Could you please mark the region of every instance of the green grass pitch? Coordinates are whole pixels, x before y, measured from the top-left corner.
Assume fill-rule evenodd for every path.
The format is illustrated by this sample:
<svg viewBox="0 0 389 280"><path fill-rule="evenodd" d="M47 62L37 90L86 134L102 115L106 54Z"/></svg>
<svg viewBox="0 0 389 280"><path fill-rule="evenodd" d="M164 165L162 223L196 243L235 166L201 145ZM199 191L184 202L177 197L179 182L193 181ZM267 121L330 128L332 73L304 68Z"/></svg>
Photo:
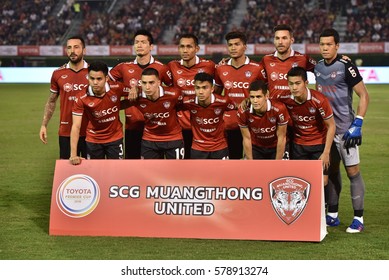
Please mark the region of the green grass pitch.
<svg viewBox="0 0 389 280"><path fill-rule="evenodd" d="M388 114L389 96L389 85L368 85L371 101L363 128L363 144L361 148L361 169L366 185L365 213L364 217L366 229L363 233L353 235L344 233L353 216L348 183L344 179L344 189L341 197L340 212L341 225L336 228L328 228L329 234L321 243L295 242L184 239L116 237L78 237L48 236L51 191L55 161L58 156L58 108L49 125L48 145L41 144L38 135L45 102L49 94L49 84L0 84L0 122L1 126L0 149L0 260L22 260L107 259L126 260L132 259L191 260L221 260L226 259L247 260L281 260L285 259L326 260L366 259L370 260L389 259L389 208L388 204L389 160L389 118Z"/></svg>

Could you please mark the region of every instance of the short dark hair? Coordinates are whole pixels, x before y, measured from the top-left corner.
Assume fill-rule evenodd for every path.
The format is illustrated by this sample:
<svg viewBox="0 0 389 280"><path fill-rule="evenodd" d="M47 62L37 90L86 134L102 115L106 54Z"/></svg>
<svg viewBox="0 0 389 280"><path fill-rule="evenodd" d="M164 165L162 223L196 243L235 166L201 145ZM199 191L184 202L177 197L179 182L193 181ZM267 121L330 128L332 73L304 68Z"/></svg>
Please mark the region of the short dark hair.
<svg viewBox="0 0 389 280"><path fill-rule="evenodd" d="M267 93L268 89L267 83L262 80L256 80L252 82L251 82L249 87L249 91L256 91L260 90L265 94Z"/></svg>
<svg viewBox="0 0 389 280"><path fill-rule="evenodd" d="M67 39L67 41L70 40L74 40L72 39L76 40L80 40L83 48L85 48L86 44L85 45L85 40L83 39L84 38L78 35L74 35L76 36L72 36Z"/></svg>
<svg viewBox="0 0 389 280"><path fill-rule="evenodd" d="M153 68L149 67L151 68L146 68L143 70L141 75L144 76L144 75L147 76L153 76L153 75L157 77L159 80L159 72L154 68Z"/></svg>
<svg viewBox="0 0 389 280"><path fill-rule="evenodd" d="M240 39L246 46L247 42L247 38L246 34L242 33L244 32L237 31L234 31L227 33L225 37L225 39L227 42L232 39Z"/></svg>
<svg viewBox="0 0 389 280"><path fill-rule="evenodd" d="M298 67L293 67L288 71L287 76L290 77L301 77L305 83L306 80L307 82L307 73L305 69L303 67L297 66Z"/></svg>
<svg viewBox="0 0 389 280"><path fill-rule="evenodd" d="M331 28L327 29L324 29L320 35L319 38L324 37L334 37L334 40L336 44L339 44L340 38L339 34L335 29Z"/></svg>
<svg viewBox="0 0 389 280"><path fill-rule="evenodd" d="M152 34L148 31L144 29L139 29L141 30L137 30L134 36L134 40L135 38L135 37L139 35L143 35L147 37L150 44L153 44L154 42L154 40Z"/></svg>
<svg viewBox="0 0 389 280"><path fill-rule="evenodd" d="M193 40L195 44L195 46L198 46L199 45L199 41L197 36L191 33L185 33L187 34L183 34L179 36L179 42L182 38L186 38L193 39Z"/></svg>
<svg viewBox="0 0 389 280"><path fill-rule="evenodd" d="M273 29L274 34L277 31L284 30L289 31L289 32L292 38L293 36L293 29L290 25L286 24L278 24L280 25L276 25Z"/></svg>
<svg viewBox="0 0 389 280"><path fill-rule="evenodd" d="M209 82L212 86L213 84L213 79L212 75L209 74L205 72L200 72L195 75L194 79L195 83L196 81L205 82Z"/></svg>
<svg viewBox="0 0 389 280"><path fill-rule="evenodd" d="M94 61L90 63L88 67L88 74L90 71L94 71L97 72L102 71L106 77L108 74L108 65L101 61Z"/></svg>

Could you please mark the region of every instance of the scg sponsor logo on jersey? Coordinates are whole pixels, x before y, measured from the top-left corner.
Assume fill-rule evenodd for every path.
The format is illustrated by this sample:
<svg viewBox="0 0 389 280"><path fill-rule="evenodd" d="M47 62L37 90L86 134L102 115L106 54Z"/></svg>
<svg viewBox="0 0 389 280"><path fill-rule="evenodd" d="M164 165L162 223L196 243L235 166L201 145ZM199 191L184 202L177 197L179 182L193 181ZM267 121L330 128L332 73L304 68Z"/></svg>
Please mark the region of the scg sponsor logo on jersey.
<svg viewBox="0 0 389 280"><path fill-rule="evenodd" d="M312 121L316 119L315 116L305 116L297 115L293 115L293 120L303 122L308 122Z"/></svg>
<svg viewBox="0 0 389 280"><path fill-rule="evenodd" d="M220 119L219 117L213 118L207 118L197 117L196 120L196 122L200 125L214 124L219 123Z"/></svg>
<svg viewBox="0 0 389 280"><path fill-rule="evenodd" d="M235 82L227 81L224 83L224 87L227 89L237 88L244 89L248 89L249 87L249 82L239 82L233 81Z"/></svg>
<svg viewBox="0 0 389 280"><path fill-rule="evenodd" d="M80 91L84 89L89 85L87 84L75 84L67 83L63 85L63 88L65 92L71 92L72 90L76 91Z"/></svg>
<svg viewBox="0 0 389 280"><path fill-rule="evenodd" d="M272 81L281 80L287 80L287 73L282 73L272 72L270 75L270 77Z"/></svg>
<svg viewBox="0 0 389 280"><path fill-rule="evenodd" d="M177 84L179 87L190 86L194 86L194 80L181 78L177 80Z"/></svg>
<svg viewBox="0 0 389 280"><path fill-rule="evenodd" d="M99 118L112 114L118 111L119 110L117 106L115 106L104 110L94 111L93 112L94 117Z"/></svg>
<svg viewBox="0 0 389 280"><path fill-rule="evenodd" d="M158 118L162 119L164 118L168 118L170 117L170 113L168 112L161 112L159 113L145 113L144 116L148 119Z"/></svg>
<svg viewBox="0 0 389 280"><path fill-rule="evenodd" d="M275 131L276 130L276 126L271 126L273 127L268 127L264 128L266 127L256 128L254 127L253 126L252 131L257 134L264 133L270 133Z"/></svg>

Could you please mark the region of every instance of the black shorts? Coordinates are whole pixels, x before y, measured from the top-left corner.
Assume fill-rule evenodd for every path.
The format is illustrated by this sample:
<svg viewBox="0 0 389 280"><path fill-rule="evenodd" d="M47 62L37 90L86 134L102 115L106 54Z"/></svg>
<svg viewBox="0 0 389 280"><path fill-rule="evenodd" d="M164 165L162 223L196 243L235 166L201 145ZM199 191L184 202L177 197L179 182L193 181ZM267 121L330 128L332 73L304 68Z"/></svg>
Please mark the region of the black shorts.
<svg viewBox="0 0 389 280"><path fill-rule="evenodd" d="M141 155L142 159L184 159L184 155L185 153L184 148L184 144L183 140L165 141L154 141L142 140L141 147Z"/></svg>
<svg viewBox="0 0 389 280"><path fill-rule="evenodd" d="M229 159L228 148L225 148L225 149L214 151L203 151L192 149L191 150L191 159L220 159L224 160Z"/></svg>
<svg viewBox="0 0 389 280"><path fill-rule="evenodd" d="M141 148L141 144L143 133L143 129L141 130L132 130L126 129L125 132L125 158L128 159L139 159L141 158L140 154Z"/></svg>
<svg viewBox="0 0 389 280"><path fill-rule="evenodd" d="M69 159L70 157L70 137L60 136L59 137L59 145L60 155L60 159ZM79 137L79 139L77 147L77 155L83 157L83 158L87 158L87 148L85 140L86 136L81 136L83 137Z"/></svg>
<svg viewBox="0 0 389 280"><path fill-rule="evenodd" d="M309 145L301 145L294 143L292 143L292 154L292 158L290 159L304 160L302 159L309 160L315 160L319 159L322 154L324 150L325 144L315 145L307 146Z"/></svg>
<svg viewBox="0 0 389 280"><path fill-rule="evenodd" d="M276 155L276 148L269 148L252 145L252 153L253 159L275 159Z"/></svg>
<svg viewBox="0 0 389 280"><path fill-rule="evenodd" d="M190 159L191 157L191 148L193 139L193 135L192 130L184 129L183 128L182 133L184 141L185 151L185 159Z"/></svg>
<svg viewBox="0 0 389 280"><path fill-rule="evenodd" d="M107 143L97 143L85 142L87 143L88 155L88 159L123 159L123 139L119 139L119 140Z"/></svg>
<svg viewBox="0 0 389 280"><path fill-rule="evenodd" d="M253 159L275 159L276 157L277 149L276 147L272 148L260 147L261 146L252 145L252 151ZM285 150L283 156L283 160L289 160L289 143L286 143L285 148Z"/></svg>
<svg viewBox="0 0 389 280"><path fill-rule="evenodd" d="M226 130L227 142L228 142L229 156L230 159L241 159L243 156L243 139L240 129L235 129L237 130Z"/></svg>

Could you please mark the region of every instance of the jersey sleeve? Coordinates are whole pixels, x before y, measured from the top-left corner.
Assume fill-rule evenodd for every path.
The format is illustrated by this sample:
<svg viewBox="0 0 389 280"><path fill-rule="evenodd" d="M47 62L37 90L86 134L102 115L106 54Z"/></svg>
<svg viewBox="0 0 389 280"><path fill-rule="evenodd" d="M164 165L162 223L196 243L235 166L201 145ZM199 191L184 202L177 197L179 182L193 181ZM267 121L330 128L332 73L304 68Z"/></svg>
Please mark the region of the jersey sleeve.
<svg viewBox="0 0 389 280"><path fill-rule="evenodd" d="M50 92L54 94L59 94L60 90L59 91L59 86L57 80L56 72L54 71L51 77L50 88Z"/></svg>
<svg viewBox="0 0 389 280"><path fill-rule="evenodd" d="M307 62L306 67L306 71L314 72L314 69L317 63L315 59L314 59L308 55L305 55Z"/></svg>
<svg viewBox="0 0 389 280"><path fill-rule="evenodd" d="M237 112L237 118L239 127L248 127L246 115L246 112L241 108L239 108Z"/></svg>
<svg viewBox="0 0 389 280"><path fill-rule="evenodd" d="M116 81L121 80L123 79L121 68L122 64L117 64L119 65L114 66L109 72L108 74L111 79L111 80Z"/></svg>
<svg viewBox="0 0 389 280"><path fill-rule="evenodd" d="M82 94L80 92L76 97L73 104L72 111L72 115L82 116L84 111L83 103L81 99Z"/></svg>
<svg viewBox="0 0 389 280"><path fill-rule="evenodd" d="M235 105L235 104L230 98L226 97L226 101L225 110L228 111L235 110L237 109L237 105Z"/></svg>
<svg viewBox="0 0 389 280"><path fill-rule="evenodd" d="M290 116L287 109L285 104L279 101L277 107L279 108L278 121L278 125L287 125L290 120Z"/></svg>
<svg viewBox="0 0 389 280"><path fill-rule="evenodd" d="M163 65L160 75L161 75L161 81L167 86L172 86L173 84L173 80L171 72L168 66L167 65Z"/></svg>
<svg viewBox="0 0 389 280"><path fill-rule="evenodd" d="M361 81L363 80L362 76L361 76L359 71L357 67L353 64L351 62L347 61L345 65L345 80L347 84L351 87L353 87Z"/></svg>
<svg viewBox="0 0 389 280"><path fill-rule="evenodd" d="M262 76L262 80L265 80L263 81L267 82L267 76L266 72L265 59L266 56L264 56L259 63L261 75Z"/></svg>
<svg viewBox="0 0 389 280"><path fill-rule="evenodd" d="M216 66L215 72L215 76L214 78L216 87L217 86L223 88L223 84L219 76L220 68Z"/></svg>
<svg viewBox="0 0 389 280"><path fill-rule="evenodd" d="M333 113L332 108L328 99L324 96L323 95L323 100L322 105L319 109L319 111L324 120L328 119L332 117L333 117Z"/></svg>

